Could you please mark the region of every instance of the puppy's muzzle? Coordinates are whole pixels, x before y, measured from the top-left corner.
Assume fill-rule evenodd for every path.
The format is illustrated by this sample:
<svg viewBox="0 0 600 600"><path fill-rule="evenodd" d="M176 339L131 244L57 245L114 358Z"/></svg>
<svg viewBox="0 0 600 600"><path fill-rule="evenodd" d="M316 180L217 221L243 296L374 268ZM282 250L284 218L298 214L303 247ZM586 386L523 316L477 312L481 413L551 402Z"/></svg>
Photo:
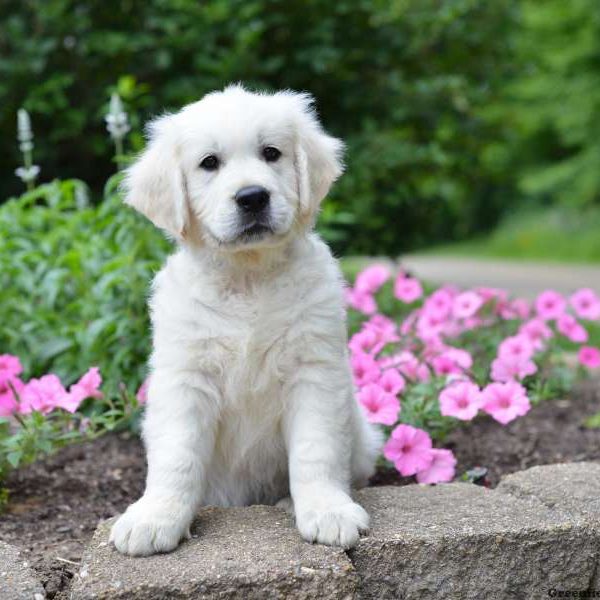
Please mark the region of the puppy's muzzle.
<svg viewBox="0 0 600 600"><path fill-rule="evenodd" d="M257 215L265 210L269 204L270 194L268 190L260 186L248 186L240 189L235 195L235 200L242 212L248 215Z"/></svg>

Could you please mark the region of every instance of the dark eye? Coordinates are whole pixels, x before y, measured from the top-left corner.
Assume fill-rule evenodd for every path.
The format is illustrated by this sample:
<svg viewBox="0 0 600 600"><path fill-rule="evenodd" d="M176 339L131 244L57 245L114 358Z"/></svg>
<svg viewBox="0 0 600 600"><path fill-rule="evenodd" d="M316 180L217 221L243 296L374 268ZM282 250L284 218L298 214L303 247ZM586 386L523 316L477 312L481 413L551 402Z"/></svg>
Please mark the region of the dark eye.
<svg viewBox="0 0 600 600"><path fill-rule="evenodd" d="M264 158L268 162L276 162L280 158L281 154L280 150L272 146L268 146L263 149L262 153Z"/></svg>
<svg viewBox="0 0 600 600"><path fill-rule="evenodd" d="M213 155L208 155L200 162L200 167L208 171L212 171L216 170L219 166L219 160L217 156Z"/></svg>

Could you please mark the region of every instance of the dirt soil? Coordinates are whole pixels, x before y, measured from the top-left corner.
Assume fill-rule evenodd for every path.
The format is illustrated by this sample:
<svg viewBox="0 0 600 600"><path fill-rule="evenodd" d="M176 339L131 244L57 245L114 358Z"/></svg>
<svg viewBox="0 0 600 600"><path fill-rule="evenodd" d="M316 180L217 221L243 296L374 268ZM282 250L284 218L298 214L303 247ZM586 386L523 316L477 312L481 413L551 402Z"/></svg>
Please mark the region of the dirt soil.
<svg viewBox="0 0 600 600"><path fill-rule="evenodd" d="M66 599L70 580L77 571L83 550L99 521L113 516L123 511L129 503L139 497L144 487L145 463L142 445L137 438L127 434L105 436L95 441L66 448L55 455L21 470L9 479L10 502L6 511L0 517L0 539L22 548L45 586L48 598ZM573 461L593 460L600 461L600 430L583 429L582 423L585 418L600 411L600 386L597 381L584 384L567 400L547 401L533 408L529 414L504 427L488 418L479 418L468 426L452 433L445 446L452 448L458 458L457 475L478 466L487 468L486 484L495 486L502 475L537 465ZM395 471L382 469L373 478L372 485L402 485L413 482L412 478L400 478Z"/></svg>

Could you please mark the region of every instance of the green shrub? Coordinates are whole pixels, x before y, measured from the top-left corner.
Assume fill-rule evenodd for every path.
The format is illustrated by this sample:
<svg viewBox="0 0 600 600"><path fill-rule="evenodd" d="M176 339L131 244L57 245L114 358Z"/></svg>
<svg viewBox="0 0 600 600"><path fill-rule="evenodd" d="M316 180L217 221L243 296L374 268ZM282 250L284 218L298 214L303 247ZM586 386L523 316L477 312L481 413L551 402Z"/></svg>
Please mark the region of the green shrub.
<svg viewBox="0 0 600 600"><path fill-rule="evenodd" d="M170 245L151 224L123 205L115 187L117 179L113 178L107 185L104 201L97 206L85 206L86 188L82 182L73 180L52 182L7 203L0 208L0 313L3 317L0 329L0 352L9 352L22 358L27 377L38 376L50 371L57 373L68 386L92 365L99 366L106 381L105 392L115 397L120 381L133 391L141 383L150 346L146 301L149 282L163 260Z"/></svg>

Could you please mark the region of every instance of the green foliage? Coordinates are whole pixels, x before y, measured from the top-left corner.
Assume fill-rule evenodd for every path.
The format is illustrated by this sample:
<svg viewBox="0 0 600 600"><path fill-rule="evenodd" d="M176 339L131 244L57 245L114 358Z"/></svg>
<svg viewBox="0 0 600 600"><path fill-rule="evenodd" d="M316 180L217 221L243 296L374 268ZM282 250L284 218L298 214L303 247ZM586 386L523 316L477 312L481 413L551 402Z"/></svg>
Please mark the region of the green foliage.
<svg viewBox="0 0 600 600"><path fill-rule="evenodd" d="M141 148L140 127L149 117L198 99L203 93L238 80L262 89L291 88L313 92L326 127L348 142L348 169L322 213L321 229L339 252L393 253L438 239L462 237L494 222L501 208L504 186L481 159L483 149L497 138L499 128L484 121L479 112L497 97L512 61L507 34L514 25L516 0L374 0L206 0L148 0L108 1L32 0L26 3L8 0L1 7L3 58L0 62L0 145L7 167L18 162L14 133L16 109L23 104L31 113L36 137L35 161L42 166L42 178L78 176L97 190L114 167L110 161L112 151L102 118L115 83L133 119L129 150ZM0 181L0 198L20 189L10 169Z"/></svg>
<svg viewBox="0 0 600 600"><path fill-rule="evenodd" d="M104 201L96 207L86 205L86 189L79 180L57 181L37 188L18 199L12 199L0 208L0 313L4 319L0 331L0 348L21 357L27 377L39 376L49 371L57 373L67 386L79 377L91 366L99 366L108 386L103 389L109 397L117 397L120 381L129 389L136 389L143 379L145 362L150 348L149 329L146 301L150 280L163 261L170 245L151 224L123 205L115 187L117 181L114 177L107 185Z"/></svg>
<svg viewBox="0 0 600 600"><path fill-rule="evenodd" d="M521 26L515 29L514 40L519 68L507 82L504 102L491 108L492 119L503 123L505 146L498 152L507 159L504 166L507 172L513 171L523 194L528 198L557 202L578 207L600 203L600 121L597 116L600 103L600 17L597 0L521 0Z"/></svg>
<svg viewBox="0 0 600 600"><path fill-rule="evenodd" d="M600 210L594 207L580 208L557 207L552 209L540 209L518 212L502 221L498 227L488 236L444 246L435 246L429 250L433 253L462 256L494 257L518 260L558 261L586 263L600 263Z"/></svg>

